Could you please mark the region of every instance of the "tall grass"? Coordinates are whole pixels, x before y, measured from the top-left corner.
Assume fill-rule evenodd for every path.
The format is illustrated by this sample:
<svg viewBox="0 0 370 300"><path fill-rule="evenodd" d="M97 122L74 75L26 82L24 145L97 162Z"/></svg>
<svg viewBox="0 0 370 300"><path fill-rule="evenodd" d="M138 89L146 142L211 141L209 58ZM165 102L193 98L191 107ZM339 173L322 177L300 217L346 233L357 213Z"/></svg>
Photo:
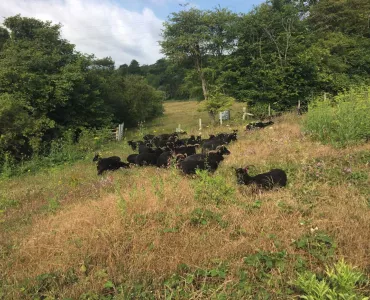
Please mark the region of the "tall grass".
<svg viewBox="0 0 370 300"><path fill-rule="evenodd" d="M317 99L310 104L304 123L304 129L315 139L320 141L325 144L330 144L337 147L341 147L358 144L370 138L370 119L369 115L370 109L370 87L365 88L357 88L340 94L330 99Z"/></svg>

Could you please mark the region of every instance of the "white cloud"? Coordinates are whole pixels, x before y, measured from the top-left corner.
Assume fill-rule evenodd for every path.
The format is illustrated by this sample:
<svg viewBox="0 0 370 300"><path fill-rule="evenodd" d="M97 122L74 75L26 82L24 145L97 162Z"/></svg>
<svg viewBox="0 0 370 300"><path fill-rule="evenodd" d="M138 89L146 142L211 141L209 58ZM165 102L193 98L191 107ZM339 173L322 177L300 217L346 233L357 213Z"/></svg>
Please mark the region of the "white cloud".
<svg viewBox="0 0 370 300"><path fill-rule="evenodd" d="M94 54L99 58L110 56L115 60L117 66L124 63L130 63L131 59L136 59L141 64L150 64L162 57L158 43L163 21L156 17L152 10L145 8L141 13L130 11L121 7L112 1L105 0L8 0L6 1L0 1L0 17L6 17L13 16L17 14L27 17L34 17L43 20L49 20L54 23L62 23L62 36L72 43L76 45L76 49L84 53Z"/></svg>

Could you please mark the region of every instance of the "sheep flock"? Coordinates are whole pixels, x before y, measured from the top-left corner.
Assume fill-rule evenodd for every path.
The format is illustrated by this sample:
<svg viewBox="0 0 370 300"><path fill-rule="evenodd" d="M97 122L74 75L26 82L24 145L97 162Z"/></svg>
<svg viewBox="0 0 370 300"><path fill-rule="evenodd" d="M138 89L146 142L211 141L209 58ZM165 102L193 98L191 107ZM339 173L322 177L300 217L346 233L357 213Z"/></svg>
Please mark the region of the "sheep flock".
<svg viewBox="0 0 370 300"><path fill-rule="evenodd" d="M230 133L219 133L215 135L211 134L208 139L203 139L199 136L192 135L188 138L180 138L187 132L177 133L166 133L155 136L151 134L144 135L143 140L135 141L131 140L127 142L128 144L136 154L130 154L127 158L127 162L123 162L120 157L114 156L103 158L97 153L93 159L97 166L97 174L101 175L106 171L113 171L122 168L130 168L136 166L154 166L160 168L167 168L173 165L182 171L185 175L195 174L197 170L206 170L210 172L216 171L219 165L224 159L224 155L229 155L231 154L227 147L230 143L237 141L237 129ZM286 186L287 180L286 173L280 169L273 169L268 172L254 176L248 175L248 167L235 169L238 184L255 184L258 188L270 189L276 186ZM265 123L261 122L253 123L249 123L246 127L246 131L250 130L261 129L274 123L270 121ZM201 153L197 153L197 149L201 149Z"/></svg>

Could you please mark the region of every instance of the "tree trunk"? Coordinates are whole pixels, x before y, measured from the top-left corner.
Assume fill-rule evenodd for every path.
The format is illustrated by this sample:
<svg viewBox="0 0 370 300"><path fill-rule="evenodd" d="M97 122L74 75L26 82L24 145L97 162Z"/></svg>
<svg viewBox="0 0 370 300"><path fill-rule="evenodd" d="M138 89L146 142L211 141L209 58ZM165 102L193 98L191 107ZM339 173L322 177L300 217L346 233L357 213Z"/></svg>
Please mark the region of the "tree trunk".
<svg viewBox="0 0 370 300"><path fill-rule="evenodd" d="M196 66L199 76L201 80L203 93L204 99L207 100L208 98L208 93L206 81L202 68L201 55L200 56L199 46L197 46L197 50L198 54L196 55L195 56L195 60Z"/></svg>
<svg viewBox="0 0 370 300"><path fill-rule="evenodd" d="M208 99L208 93L207 89L206 80L205 81L203 70L199 70L200 74L200 78L202 83L202 88L205 101L206 100Z"/></svg>
<svg viewBox="0 0 370 300"><path fill-rule="evenodd" d="M212 124L215 125L216 121L216 116L214 112L212 111L208 111L208 113L212 121Z"/></svg>

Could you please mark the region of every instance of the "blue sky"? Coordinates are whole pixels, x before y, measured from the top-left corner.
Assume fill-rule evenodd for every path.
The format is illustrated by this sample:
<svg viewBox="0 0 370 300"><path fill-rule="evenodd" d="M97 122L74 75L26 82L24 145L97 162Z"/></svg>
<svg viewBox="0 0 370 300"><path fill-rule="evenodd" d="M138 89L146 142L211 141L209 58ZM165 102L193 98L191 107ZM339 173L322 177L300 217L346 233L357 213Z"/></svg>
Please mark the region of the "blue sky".
<svg viewBox="0 0 370 300"><path fill-rule="evenodd" d="M137 11L142 11L146 7L151 8L158 17L162 19L166 19L171 12L175 12L181 10L180 4L188 3L200 9L211 9L219 5L222 7L226 7L235 12L241 12L245 13L249 11L253 8L253 5L257 5L265 1L262 0L220 0L216 1L200 0L184 1L186 0L135 0L131 1L123 0L115 0L123 7L128 8Z"/></svg>
<svg viewBox="0 0 370 300"><path fill-rule="evenodd" d="M197 0L75 0L0 0L0 18L4 18L18 14L22 16L35 18L62 24L62 37L75 44L78 51L89 54L94 54L99 58L111 56L118 66L125 63L129 64L133 58L141 64L151 64L164 56L160 52L159 42L163 23L171 13L183 9L179 4L187 3L200 9L211 9L217 6L226 7L235 12L241 12L245 13L251 10L253 6L264 2L264 0L219 0L215 1Z"/></svg>

